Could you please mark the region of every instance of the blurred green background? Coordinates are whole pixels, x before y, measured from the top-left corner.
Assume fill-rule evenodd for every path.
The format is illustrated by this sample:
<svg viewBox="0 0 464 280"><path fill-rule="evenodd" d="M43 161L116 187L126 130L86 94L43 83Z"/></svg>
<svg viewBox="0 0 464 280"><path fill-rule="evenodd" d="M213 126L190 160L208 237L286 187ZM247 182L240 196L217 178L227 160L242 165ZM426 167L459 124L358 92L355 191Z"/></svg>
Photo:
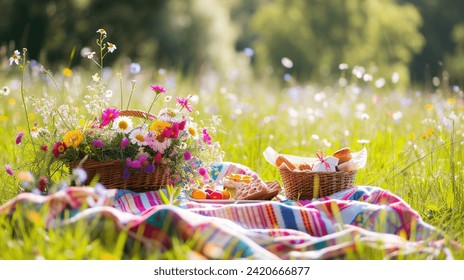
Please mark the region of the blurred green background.
<svg viewBox="0 0 464 280"><path fill-rule="evenodd" d="M451 83L461 85L464 77L464 2L460 0L232 0L225 1L201 0L184 1L180 0L54 0L0 0L0 35L1 55L3 60L11 55L13 50L27 47L31 58L50 66L78 66L83 58L79 55L70 56L74 48L78 55L83 48L94 45L97 28L103 28L108 31L109 41L117 45L118 56L108 57L107 66L116 63L120 60L139 63L144 67L176 69L188 74L200 74L204 71L213 70L226 77L237 71L250 71L250 75L282 77L286 74L298 81L310 80L324 83L340 76L339 65L343 63L362 66L374 77L401 77L400 84L405 86L416 85L427 86L435 76L442 78L443 72Z"/></svg>

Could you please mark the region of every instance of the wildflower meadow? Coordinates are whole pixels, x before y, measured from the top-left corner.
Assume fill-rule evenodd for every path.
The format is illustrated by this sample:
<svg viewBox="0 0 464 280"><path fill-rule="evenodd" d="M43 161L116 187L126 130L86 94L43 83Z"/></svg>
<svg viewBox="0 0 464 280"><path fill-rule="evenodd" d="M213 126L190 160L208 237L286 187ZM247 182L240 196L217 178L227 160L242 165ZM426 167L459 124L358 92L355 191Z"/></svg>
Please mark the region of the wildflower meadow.
<svg viewBox="0 0 464 280"><path fill-rule="evenodd" d="M328 83L299 82L288 74L254 78L245 66L226 78L215 72L209 72L198 75L181 73L175 69L164 69L141 62L119 63L105 67L103 59L118 52L117 38L110 42L106 41L107 32L100 28L97 32L99 50L84 52L82 66L49 68L39 62L27 60L28 50L14 50L6 57L1 57L0 101L0 161L2 165L0 185L0 205L23 192L32 192L41 195L56 192L67 176L60 159L77 161L86 156L97 159L108 158L127 160L129 168L150 169L144 161L161 157L157 150L177 151L176 156L167 157L173 164L173 169L196 157L203 162L223 161L240 163L255 171L265 180L282 182L277 169L266 161L262 153L269 146L282 153L312 157L318 149L326 156L345 146L356 152L366 147L368 154L366 166L358 171L354 185L379 187L400 197L428 223L442 231L452 244L453 258L464 259L464 252L460 246L464 241L464 184L463 180L464 116L464 93L461 87L449 84L443 77L436 77L433 87L426 89L416 86L405 89L397 84L403 77L396 72L389 76L379 76L368 67L340 62L337 79ZM105 236L98 235L102 228L111 228L112 224L89 223L82 221L55 228L44 228L46 209L35 210L18 208L9 219L0 218L0 255L2 259L183 259L194 258L191 248L195 245L195 237L186 241L174 239L172 248L167 251L144 247L130 239L126 231L105 230ZM128 107L157 115L156 122L136 124L136 120L117 114ZM204 176L190 177L188 171L193 168L197 176L201 166L193 163L178 180L188 184L206 180ZM384 258L377 252L366 250L358 259ZM92 123L95 129L82 132L75 128ZM103 117L97 120L82 116L84 111ZM143 156L138 152L142 142L149 142ZM110 140L115 150L103 149ZM289 58L281 62L290 68L292 62ZM252 58L245 52L241 57L246 62ZM166 198L165 203L175 203L176 197ZM178 135L179 131L190 131L190 134ZM81 174L73 173L74 177L83 179ZM168 111L168 106L179 111Z"/></svg>

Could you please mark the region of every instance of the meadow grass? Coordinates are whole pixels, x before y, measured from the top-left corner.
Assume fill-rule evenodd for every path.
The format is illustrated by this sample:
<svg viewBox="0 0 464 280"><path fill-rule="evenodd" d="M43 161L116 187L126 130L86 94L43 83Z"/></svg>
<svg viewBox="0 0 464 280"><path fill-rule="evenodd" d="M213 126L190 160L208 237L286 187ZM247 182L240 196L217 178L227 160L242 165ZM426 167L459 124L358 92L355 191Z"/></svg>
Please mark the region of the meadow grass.
<svg viewBox="0 0 464 280"><path fill-rule="evenodd" d="M319 149L327 156L346 145L356 152L366 146L368 153L367 165L357 173L356 184L382 187L401 197L429 223L444 231L447 236L461 244L464 240L464 190L462 168L464 137L464 105L461 91L438 88L432 92L397 90L392 84L379 89L372 83L361 82L353 76L347 86L330 85L298 84L291 81L282 83L279 77L260 80L238 75L233 79L216 79L215 74L184 77L176 72L160 72L150 68L135 76L128 74L122 65L123 80L119 80L111 68L106 69L103 76L113 93L112 103L117 107L120 103L120 92L124 92L126 103L132 79L137 80L137 88L132 99L131 108L144 110L149 98L149 83L165 84L171 96L197 95L199 102L193 104L200 116L218 115L223 119L216 136L225 152L224 160L241 163L256 171L264 180L280 180L277 169L265 161L262 152L269 146L282 153L311 156ZM24 225L24 213L19 208L12 217L0 219L0 227L3 234L0 243L1 258L8 259L79 259L122 258L127 259L150 258L187 258L191 243L180 243L172 250L164 254L129 249L122 245L127 240L124 232L106 237L95 235L96 224L76 225L45 231L41 222ZM6 67L0 77L0 86L8 86L11 91L8 96L0 96L0 132L4 138L0 145L0 163L20 167L21 161L14 139L18 131L26 128L26 122L23 114L17 72ZM25 90L27 96L64 96L76 104L91 80L92 71L75 69L71 77L57 73L52 81L49 76L34 69L26 73ZM0 173L0 202L4 203L20 191L19 183L2 169ZM378 253L367 250L361 259L379 258ZM454 250L454 257L464 259L463 250ZM29 115L32 122L39 116Z"/></svg>

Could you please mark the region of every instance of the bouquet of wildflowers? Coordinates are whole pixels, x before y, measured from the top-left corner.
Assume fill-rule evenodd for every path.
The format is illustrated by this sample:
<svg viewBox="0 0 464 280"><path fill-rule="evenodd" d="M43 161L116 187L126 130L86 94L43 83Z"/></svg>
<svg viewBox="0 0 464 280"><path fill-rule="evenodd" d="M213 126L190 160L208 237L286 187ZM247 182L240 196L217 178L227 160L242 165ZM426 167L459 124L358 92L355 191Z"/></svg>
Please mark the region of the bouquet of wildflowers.
<svg viewBox="0 0 464 280"><path fill-rule="evenodd" d="M58 171L66 173L70 163L83 162L90 160L102 162L118 160L124 168L120 179L129 179L134 170L147 173L153 172L156 166L162 165L169 176L169 185L201 184L209 181L209 166L213 163L221 161L223 155L219 143L212 141L216 126L220 124L220 118L216 116L209 120L195 121L192 114L191 96L172 98L162 85L151 84L153 99L147 111L129 110L131 97L135 87L135 82L133 82L127 107L122 109L122 95L120 108L110 105L110 95L99 73L92 76L93 84L86 89L91 93L83 96L81 108L65 102L60 103L54 98L29 98L35 113L41 116L41 122L28 123L28 136L23 132L19 132L15 144L27 146L27 168L42 178L52 178ZM116 49L116 45L105 41L107 35L105 30L99 29L100 38L96 40L100 50L100 59L97 61L95 52L90 51L85 55L102 69L104 57ZM23 50L23 56L16 51L10 61L20 65L23 71L28 63L25 59L27 50ZM158 112L152 113L153 106L162 96L165 104L176 103L170 106L163 106ZM28 113L23 90L21 90L26 117ZM66 99L61 96L62 102Z"/></svg>

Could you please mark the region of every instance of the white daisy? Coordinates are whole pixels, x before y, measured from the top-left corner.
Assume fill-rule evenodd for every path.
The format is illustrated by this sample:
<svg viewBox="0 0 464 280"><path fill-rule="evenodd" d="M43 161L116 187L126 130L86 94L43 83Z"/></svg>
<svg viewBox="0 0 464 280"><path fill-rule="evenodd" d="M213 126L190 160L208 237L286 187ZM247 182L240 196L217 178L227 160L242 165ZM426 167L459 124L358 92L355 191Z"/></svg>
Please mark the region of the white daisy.
<svg viewBox="0 0 464 280"><path fill-rule="evenodd" d="M0 95L8 96L10 94L10 90L9 87L5 86L0 90Z"/></svg>
<svg viewBox="0 0 464 280"><path fill-rule="evenodd" d="M21 57L20 52L17 50L15 50L13 55L14 56L10 57L9 62L11 66L13 62L17 65L19 65L19 60Z"/></svg>
<svg viewBox="0 0 464 280"><path fill-rule="evenodd" d="M129 138L133 144L137 144L141 146L147 145L146 144L147 136L147 132L144 130L140 128L136 128L130 133Z"/></svg>
<svg viewBox="0 0 464 280"><path fill-rule="evenodd" d="M129 117L125 116L120 116L116 118L113 123L113 129L119 132L125 133L129 133L133 128L133 123L131 119Z"/></svg>
<svg viewBox="0 0 464 280"><path fill-rule="evenodd" d="M108 47L108 51L111 53L113 53L117 48L115 44L108 42L107 41Z"/></svg>
<svg viewBox="0 0 464 280"><path fill-rule="evenodd" d="M107 32L103 29L101 28L97 30L96 33L100 33L102 35L107 35Z"/></svg>

